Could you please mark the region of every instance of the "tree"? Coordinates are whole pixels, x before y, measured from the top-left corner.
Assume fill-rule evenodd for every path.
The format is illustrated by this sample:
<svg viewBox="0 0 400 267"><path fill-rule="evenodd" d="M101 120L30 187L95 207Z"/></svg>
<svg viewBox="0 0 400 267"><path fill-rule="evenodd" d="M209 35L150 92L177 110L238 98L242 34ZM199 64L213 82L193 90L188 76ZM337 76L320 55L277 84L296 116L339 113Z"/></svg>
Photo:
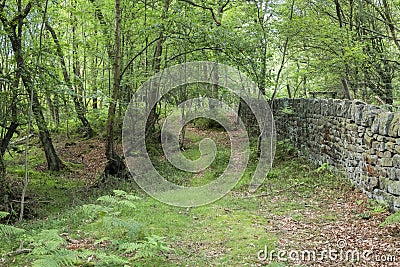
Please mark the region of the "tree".
<svg viewBox="0 0 400 267"><path fill-rule="evenodd" d="M120 71L121 49L120 45L121 37L121 13L120 0L115 0L115 15L114 20L115 24L114 41L114 51L113 74L113 80L114 78L111 101L108 110L108 114L106 130L106 150L105 152L107 160L107 164L104 171L105 177L109 175L124 178L127 174L127 168L122 158L116 153L114 145L114 130L116 110L117 103L119 98L120 86Z"/></svg>
<svg viewBox="0 0 400 267"><path fill-rule="evenodd" d="M50 32L56 47L57 54L59 58L65 83L70 88L72 92L74 92L73 96L73 100L75 108L76 113L82 124L85 130L85 137L93 137L93 131L88 120L85 115L83 104L78 96L76 92L75 87L72 83L68 73L67 68L65 61L63 52L55 31L51 26L47 20L45 23L46 29ZM75 75L78 71L78 67L74 64L74 69Z"/></svg>
<svg viewBox="0 0 400 267"><path fill-rule="evenodd" d="M18 10L16 15L11 20L7 19L5 10L6 4L6 0L3 0L0 4L0 19L12 45L14 56L17 66L17 71L21 78L28 95L31 96L33 112L39 132L39 137L44 149L49 170L53 171L57 171L64 167L54 148L50 134L43 114L42 109L37 92L35 89L32 77L26 65L22 49L22 37L24 21L32 9L33 2L31 1L22 9L22 1L18 0L17 3Z"/></svg>

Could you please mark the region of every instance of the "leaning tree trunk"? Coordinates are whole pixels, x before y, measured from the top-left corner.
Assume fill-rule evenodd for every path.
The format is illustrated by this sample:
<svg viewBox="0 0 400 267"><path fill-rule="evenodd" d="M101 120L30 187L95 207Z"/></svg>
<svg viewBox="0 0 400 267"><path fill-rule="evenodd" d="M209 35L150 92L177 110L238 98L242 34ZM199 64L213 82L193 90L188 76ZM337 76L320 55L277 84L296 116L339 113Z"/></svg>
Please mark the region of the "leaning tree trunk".
<svg viewBox="0 0 400 267"><path fill-rule="evenodd" d="M2 154L1 156L0 154L0 202L0 210L7 211L8 211L9 207L9 202L10 196L12 193L11 186L9 180L7 180L6 173L6 169Z"/></svg>
<svg viewBox="0 0 400 267"><path fill-rule="evenodd" d="M3 159L3 157L0 153L0 184L4 185L5 183L5 176L6 172L5 165ZM2 191L3 187L2 189L3 186L1 186L0 188Z"/></svg>
<svg viewBox="0 0 400 267"><path fill-rule="evenodd" d="M55 150L50 135L42 110L38 95L34 87L34 84L31 75L27 70L22 52L22 33L23 21L29 13L32 7L32 2L29 2L24 9L11 20L7 20L4 13L4 5L0 5L0 18L12 45L18 73L21 77L25 88L32 101L32 108L33 112L39 132L39 138L43 146L49 170L54 171L58 171L64 167Z"/></svg>
<svg viewBox="0 0 400 267"><path fill-rule="evenodd" d="M10 126L7 127L7 131L0 143L0 153L4 158L4 155L13 136L19 126L18 119L18 109L17 105L18 101L18 91L16 90L13 92L13 96L11 100L11 105L10 109L11 113L11 121ZM19 87L20 78L20 74L16 73L13 83L13 87L16 89Z"/></svg>

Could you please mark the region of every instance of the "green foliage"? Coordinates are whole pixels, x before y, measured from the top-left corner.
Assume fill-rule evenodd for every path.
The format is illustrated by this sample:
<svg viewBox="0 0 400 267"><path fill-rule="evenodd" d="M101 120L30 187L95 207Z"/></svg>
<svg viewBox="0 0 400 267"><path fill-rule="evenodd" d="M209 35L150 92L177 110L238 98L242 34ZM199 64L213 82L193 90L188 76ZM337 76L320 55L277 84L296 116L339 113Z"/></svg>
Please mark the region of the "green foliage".
<svg viewBox="0 0 400 267"><path fill-rule="evenodd" d="M389 225L391 225L398 224L400 221L400 212L395 212L397 213L394 213L387 217L384 222L383 222L379 225L382 227Z"/></svg>
<svg viewBox="0 0 400 267"><path fill-rule="evenodd" d="M388 206L385 204L378 202L374 200L369 200L366 206L372 213L382 213L387 211L388 210Z"/></svg>
<svg viewBox="0 0 400 267"><path fill-rule="evenodd" d="M135 243L124 243L120 245L119 246L119 250L120 250L126 253L130 253L135 252L135 253L134 259L145 258L147 259L155 257L160 252L166 252L170 250L170 249L167 245L164 240L166 238L155 235L151 235L153 236L146 237L146 240L141 242Z"/></svg>
<svg viewBox="0 0 400 267"><path fill-rule="evenodd" d="M142 224L138 223L132 216L137 208L136 204L142 200L138 197L121 190L114 190L112 195L101 196L97 200L103 205L89 204L77 207L64 216L59 217L58 222L51 218L48 223L36 230L25 231L15 227L0 224L0 231L5 234L0 239L6 238L11 242L15 242L16 235L20 237L25 248L31 250L27 257L32 262L32 266L37 267L53 266L57 267L72 266L118 266L129 265L133 261L144 258L148 260L159 256L159 252L169 250L164 237L157 235L145 235ZM66 222L68 225L66 233L61 231ZM0 212L0 217L5 218L9 213ZM79 249L74 249L74 245L83 247ZM86 244L91 245L86 248ZM135 256L131 257L132 252Z"/></svg>
<svg viewBox="0 0 400 267"><path fill-rule="evenodd" d="M19 228L9 225L1 224L0 222L0 240L7 239L9 239L14 236L18 236L24 233L26 231L23 229ZM8 212L7 212L0 211L0 220L5 218L10 215L9 214Z"/></svg>
<svg viewBox="0 0 400 267"><path fill-rule="evenodd" d="M328 163L324 163L315 170L317 171L315 172L320 173L328 171L332 171L333 168Z"/></svg>
<svg viewBox="0 0 400 267"><path fill-rule="evenodd" d="M297 154L297 152L290 139L286 139L277 142L277 152L278 152L276 156L277 159L284 159L288 157L289 156L293 156Z"/></svg>
<svg viewBox="0 0 400 267"><path fill-rule="evenodd" d="M71 251L64 249L58 248L57 250L53 250L53 251L48 250L43 254L37 254L33 251L33 255L36 255L38 259L34 260L33 264L31 265L34 267L58 267L75 266L80 262L77 253L73 251Z"/></svg>
<svg viewBox="0 0 400 267"><path fill-rule="evenodd" d="M285 106L280 112L285 115L291 115L295 114L295 112L291 106Z"/></svg>
<svg viewBox="0 0 400 267"><path fill-rule="evenodd" d="M134 203L136 201L141 199L142 198L132 195L131 195L121 190L114 190L114 196L109 196L111 195L105 196L103 196L99 198L98 197L98 201L103 202L110 206L114 206L115 205L120 206L131 209L135 209L136 207Z"/></svg>

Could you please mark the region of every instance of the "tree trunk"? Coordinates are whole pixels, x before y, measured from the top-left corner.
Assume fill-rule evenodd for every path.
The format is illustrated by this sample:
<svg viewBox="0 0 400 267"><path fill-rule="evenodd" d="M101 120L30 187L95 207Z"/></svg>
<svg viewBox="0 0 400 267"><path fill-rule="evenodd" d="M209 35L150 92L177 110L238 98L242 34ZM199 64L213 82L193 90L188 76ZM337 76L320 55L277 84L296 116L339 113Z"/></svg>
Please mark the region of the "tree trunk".
<svg viewBox="0 0 400 267"><path fill-rule="evenodd" d="M115 0L115 12L114 16L115 22L114 47L113 77L114 79L112 93L112 98L110 104L109 103L108 116L106 130L106 149L105 153L108 161L105 168L103 180L109 175L121 178L127 178L128 175L127 168L123 160L116 152L114 146L114 131L116 108L119 97L120 85L120 60L121 55L120 51L121 49L120 45L121 33L120 27L121 23L121 17L120 0Z"/></svg>
<svg viewBox="0 0 400 267"><path fill-rule="evenodd" d="M85 130L85 136L89 138L93 136L93 131L88 120L87 120L83 106L83 104L79 98L78 97L76 93L75 87L74 87L68 74L64 56L59 41L55 32L48 22L47 21L45 25L47 30L51 33L53 40L56 46L57 53L60 61L61 66L64 79L64 80L69 88L74 92L73 96L73 100L75 108L77 115L83 126ZM77 71L75 65L74 67L74 71Z"/></svg>
<svg viewBox="0 0 400 267"><path fill-rule="evenodd" d="M7 129L7 131L4 137L1 141L0 151L0 155L3 157L6 151L11 139L13 135L16 131L19 125L16 121L13 121Z"/></svg>
<svg viewBox="0 0 400 267"><path fill-rule="evenodd" d="M11 108L10 106L11 114L11 121L12 119L10 126L7 127L7 131L5 135L1 141L0 148L0 153L4 158L4 155L11 140L19 125L18 120L18 110L17 106L18 98L18 91L20 80L20 76L18 72L17 72L14 79L13 84L13 88L17 89L13 92L13 96L11 100Z"/></svg>
<svg viewBox="0 0 400 267"><path fill-rule="evenodd" d="M7 207L6 206L8 201L8 197L11 191L10 185L6 177L6 168L3 160L3 156L1 154L0 156L0 201L0 210L4 210L7 211Z"/></svg>
<svg viewBox="0 0 400 267"><path fill-rule="evenodd" d="M392 36L392 38L397 48L399 52L400 50L400 43L396 33L396 28L394 24L389 6L387 0L383 0L384 12L386 18L386 22Z"/></svg>
<svg viewBox="0 0 400 267"><path fill-rule="evenodd" d="M159 72L161 69L161 61L163 49L163 45L166 39L164 35L164 29L163 27L160 31L158 40L155 47L154 54L153 62L152 66L155 73ZM146 129L146 137L151 137L151 134L154 133L155 129L155 125L158 119L159 114L157 114L155 107L150 111L148 118ZM163 14L162 12L161 20L164 22L167 16L167 13L169 9L170 4L170 0L165 0L164 5ZM155 98L157 98L158 91L154 92L154 89L151 93L150 97L154 99Z"/></svg>
<svg viewBox="0 0 400 267"><path fill-rule="evenodd" d="M10 21L8 21L3 12L4 6L1 6L0 11L0 18L11 42L17 67L17 71L21 77L27 93L32 99L32 108L33 112L39 132L39 138L43 146L49 170L54 171L58 171L64 167L55 150L50 135L42 110L38 95L35 89L31 74L27 71L22 53L22 33L23 21L29 13L32 7L32 2L29 2L25 8ZM18 35L17 32L17 25L18 27ZM19 23L15 23L16 20Z"/></svg>
<svg viewBox="0 0 400 267"><path fill-rule="evenodd" d="M351 100L350 90L349 89L347 80L344 78L341 79L341 80L345 94L347 99Z"/></svg>

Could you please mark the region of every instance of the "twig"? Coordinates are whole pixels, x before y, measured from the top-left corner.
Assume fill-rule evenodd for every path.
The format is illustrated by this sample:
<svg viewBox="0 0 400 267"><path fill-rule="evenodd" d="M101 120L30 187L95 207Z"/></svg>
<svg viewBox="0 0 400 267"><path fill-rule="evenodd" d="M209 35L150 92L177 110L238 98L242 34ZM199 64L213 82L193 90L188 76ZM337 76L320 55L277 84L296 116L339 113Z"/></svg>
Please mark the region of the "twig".
<svg viewBox="0 0 400 267"><path fill-rule="evenodd" d="M33 250L31 249L16 249L18 250L8 253L7 255L11 257L22 254L27 254L31 252Z"/></svg>
<svg viewBox="0 0 400 267"><path fill-rule="evenodd" d="M36 203L51 203L51 201L42 201L36 200L38 201L24 201L25 204ZM21 200L10 200L13 202L17 203L21 203Z"/></svg>

